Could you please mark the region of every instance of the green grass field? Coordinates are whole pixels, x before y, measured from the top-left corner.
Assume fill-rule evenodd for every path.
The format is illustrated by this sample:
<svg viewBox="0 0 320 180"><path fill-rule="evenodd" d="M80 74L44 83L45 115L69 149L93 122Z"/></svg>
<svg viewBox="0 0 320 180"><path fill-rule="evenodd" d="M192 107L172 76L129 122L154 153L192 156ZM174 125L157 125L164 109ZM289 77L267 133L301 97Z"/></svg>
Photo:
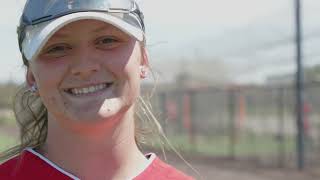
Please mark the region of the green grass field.
<svg viewBox="0 0 320 180"><path fill-rule="evenodd" d="M274 156L278 154L280 150L285 151L285 153L290 153L294 152L295 148L295 143L293 138L284 139L280 147L279 141L275 137L269 136L252 136L244 135L239 137L232 142L234 142L232 145L230 138L226 136L216 136L212 137L196 136L194 139L193 144L188 136L178 135L172 136L168 136L171 143L175 148L184 153L205 155L206 156L232 156L230 155L247 157L254 156L258 156L262 157ZM160 148L160 144L156 144L154 148ZM170 150L170 146L165 146L166 149Z"/></svg>
<svg viewBox="0 0 320 180"><path fill-rule="evenodd" d="M278 154L280 149L279 142L274 137L268 136L241 137L235 140L233 146L230 142L229 137L224 136L206 137L200 136L196 136L192 144L188 136L179 135L181 136L168 136L171 143L174 147L180 151L185 153L198 154L210 156L228 156L232 155L239 156L272 156ZM0 152L16 144L18 140L14 137L11 137L5 134L0 133ZM294 139L286 139L282 145L283 150L287 153L294 152L295 148L295 144ZM159 144L155 144L155 148L160 148ZM166 149L170 149L170 147L166 145Z"/></svg>
<svg viewBox="0 0 320 180"><path fill-rule="evenodd" d="M3 125L9 126L13 126L17 123L16 122L14 117L10 117L0 116L0 124Z"/></svg>
<svg viewBox="0 0 320 180"><path fill-rule="evenodd" d="M246 133L248 134L242 133L235 138L231 139L227 136L195 136L193 140L194 141L190 140L189 136L185 134L173 135L168 135L168 138L173 146L181 152L186 153L198 155L215 156L236 156L240 157L242 156L247 157L251 156L260 157L262 156L265 157L278 155L280 151L286 153L291 153L295 151L295 142L293 137L289 138L288 137L283 139L282 144L280 144L279 139L273 136L269 135L261 135ZM11 147L17 143L16 137L11 137L3 132L0 132L0 152ZM15 125L15 122L13 118L4 117L0 117L0 125L4 127L11 127ZM160 145L155 143L154 148L160 149ZM170 150L170 146L165 146L166 149Z"/></svg>
<svg viewBox="0 0 320 180"><path fill-rule="evenodd" d="M13 146L17 143L16 139L13 137L8 136L6 135L0 134L0 152L1 152Z"/></svg>
<svg viewBox="0 0 320 180"><path fill-rule="evenodd" d="M0 152L1 152L13 146L17 143L17 138L9 135L8 133L2 132L0 130ZM2 129L3 130L7 128L14 127L16 124L14 117L10 117L0 116L0 125Z"/></svg>

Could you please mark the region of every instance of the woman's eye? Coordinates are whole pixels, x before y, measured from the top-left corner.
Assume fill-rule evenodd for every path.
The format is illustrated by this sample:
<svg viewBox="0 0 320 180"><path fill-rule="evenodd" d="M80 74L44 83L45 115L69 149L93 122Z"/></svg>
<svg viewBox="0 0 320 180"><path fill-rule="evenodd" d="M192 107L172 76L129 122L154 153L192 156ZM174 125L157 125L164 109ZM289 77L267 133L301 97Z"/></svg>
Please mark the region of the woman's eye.
<svg viewBox="0 0 320 180"><path fill-rule="evenodd" d="M104 44L108 44L118 42L116 39L112 38L105 38L101 40L101 43Z"/></svg>
<svg viewBox="0 0 320 180"><path fill-rule="evenodd" d="M66 45L55 45L53 46L52 46L46 49L43 54L46 56L54 57L58 57L65 56L68 52L68 51L72 49L72 48Z"/></svg>
<svg viewBox="0 0 320 180"><path fill-rule="evenodd" d="M120 42L117 38L111 37L105 37L98 39L96 43L96 46L97 44L98 48L105 49L111 49L116 47L121 44L120 43Z"/></svg>

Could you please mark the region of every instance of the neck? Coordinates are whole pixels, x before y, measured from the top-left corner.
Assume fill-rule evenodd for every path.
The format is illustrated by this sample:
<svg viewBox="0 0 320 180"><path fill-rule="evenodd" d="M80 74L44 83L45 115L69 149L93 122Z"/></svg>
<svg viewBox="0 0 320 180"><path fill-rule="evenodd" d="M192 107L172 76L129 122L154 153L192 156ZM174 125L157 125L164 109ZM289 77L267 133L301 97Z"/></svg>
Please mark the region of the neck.
<svg viewBox="0 0 320 180"><path fill-rule="evenodd" d="M143 170L146 166L147 160L143 155L138 148L134 138L134 119L129 117L133 117L133 107L126 112L123 118L119 120L117 126L109 130L105 129L103 134L97 130L96 134L84 135L67 129L60 126L54 118L49 118L48 129L48 134L46 144L41 153L49 159L67 171L82 179L126 179L131 178Z"/></svg>

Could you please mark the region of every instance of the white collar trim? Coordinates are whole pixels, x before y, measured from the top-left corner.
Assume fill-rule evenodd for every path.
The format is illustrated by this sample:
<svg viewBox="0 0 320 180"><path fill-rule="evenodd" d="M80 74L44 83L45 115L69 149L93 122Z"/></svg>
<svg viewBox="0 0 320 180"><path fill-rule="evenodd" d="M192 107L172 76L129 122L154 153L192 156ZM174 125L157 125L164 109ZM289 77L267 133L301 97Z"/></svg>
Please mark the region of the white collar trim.
<svg viewBox="0 0 320 180"><path fill-rule="evenodd" d="M63 174L73 179L74 180L79 180L81 179L68 172L64 170L48 159L42 155L35 151L31 148L26 148L26 150L38 157L54 168Z"/></svg>
<svg viewBox="0 0 320 180"><path fill-rule="evenodd" d="M145 166L141 172L139 172L133 176L134 177L127 179L130 180L131 180L137 177L142 173L151 165L154 160L155 160L156 156L154 153L149 153L144 156L147 156L145 157L150 156L148 159L148 162Z"/></svg>

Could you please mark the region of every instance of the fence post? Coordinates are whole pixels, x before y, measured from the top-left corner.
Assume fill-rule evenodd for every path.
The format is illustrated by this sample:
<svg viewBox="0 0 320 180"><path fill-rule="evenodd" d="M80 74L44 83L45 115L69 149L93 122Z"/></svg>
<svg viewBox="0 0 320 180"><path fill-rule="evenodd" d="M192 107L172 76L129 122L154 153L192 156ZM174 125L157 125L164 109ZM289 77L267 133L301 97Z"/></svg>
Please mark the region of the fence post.
<svg viewBox="0 0 320 180"><path fill-rule="evenodd" d="M236 137L235 129L236 131L235 122L235 95L235 90L231 88L231 89L228 90L228 106L229 114L229 155L233 160L235 157L235 149Z"/></svg>
<svg viewBox="0 0 320 180"><path fill-rule="evenodd" d="M166 92L161 92L159 95L160 101L161 115L161 119L165 120L160 122L163 122L162 125L164 133L168 132L167 131L167 117L166 104L167 96Z"/></svg>
<svg viewBox="0 0 320 180"><path fill-rule="evenodd" d="M194 125L193 121L194 113L194 107L193 103L194 99L194 92L191 90L187 90L183 95L183 123L184 127L187 131L189 139L189 143L194 147L196 151L195 135L194 132Z"/></svg>
<svg viewBox="0 0 320 180"><path fill-rule="evenodd" d="M196 152L198 148L197 147L196 129L195 124L196 117L195 119L196 111L195 99L196 92L195 90L191 90L190 92L189 90L190 104L190 126L191 124L190 129L190 137L191 141L193 144L195 150Z"/></svg>
<svg viewBox="0 0 320 180"><path fill-rule="evenodd" d="M295 11L296 33L296 63L297 67L296 80L296 118L297 134L296 138L297 158L297 165L299 170L303 170L304 168L305 162L304 132L303 125L303 113L302 109L304 101L304 85L303 83L304 79L303 75L302 54L302 36L301 9L301 0L295 0Z"/></svg>
<svg viewBox="0 0 320 180"><path fill-rule="evenodd" d="M284 167L285 157L285 143L284 139L285 137L284 130L285 123L284 114L285 110L284 97L284 87L280 87L278 90L278 98L276 99L280 100L278 102L278 116L279 120L278 129L278 150L278 167Z"/></svg>

